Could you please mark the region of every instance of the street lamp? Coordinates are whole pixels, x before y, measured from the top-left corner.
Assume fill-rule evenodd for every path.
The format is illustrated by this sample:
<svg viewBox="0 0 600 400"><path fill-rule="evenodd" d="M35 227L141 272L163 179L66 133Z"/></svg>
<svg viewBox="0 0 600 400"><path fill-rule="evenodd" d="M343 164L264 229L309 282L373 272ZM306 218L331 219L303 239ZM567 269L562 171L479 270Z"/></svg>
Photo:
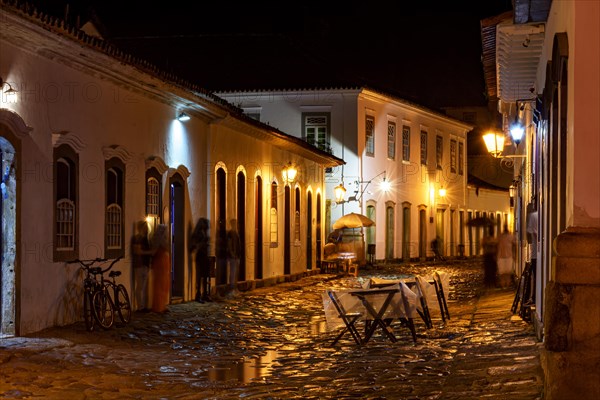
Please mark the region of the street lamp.
<svg viewBox="0 0 600 400"><path fill-rule="evenodd" d="M334 193L336 200L337 203L340 204L344 202L344 198L346 191L345 187L344 187L343 183L340 183L339 185L334 188Z"/></svg>
<svg viewBox="0 0 600 400"><path fill-rule="evenodd" d="M378 177L384 174L384 176L380 184L381 189L386 192L390 189L391 183L385 178L386 171L385 171L375 176L371 179L367 181L355 181L356 187L354 195L349 197L348 200L344 200L346 189L342 182L334 188L334 193L336 200L337 204L342 204L347 202L354 201L360 202L365 191L370 183ZM363 187L362 184L366 184Z"/></svg>
<svg viewBox="0 0 600 400"><path fill-rule="evenodd" d="M2 92L3 99L5 94L6 97L6 102L9 103L17 103L18 99L17 95L17 91L7 82L5 82L0 76L0 90L6 86L7 86L7 89Z"/></svg>
<svg viewBox="0 0 600 400"><path fill-rule="evenodd" d="M282 170L282 175L284 182L286 182L293 183L297 175L297 170L295 166L290 162L289 162L287 166L285 166Z"/></svg>
<svg viewBox="0 0 600 400"><path fill-rule="evenodd" d="M489 132L482 137L485 143L487 150L493 157L498 158L502 153L504 146L504 142L505 138L504 135L494 132Z"/></svg>
<svg viewBox="0 0 600 400"><path fill-rule="evenodd" d="M516 192L516 187L512 183L509 187L510 206L512 208L514 208L514 199Z"/></svg>
<svg viewBox="0 0 600 400"><path fill-rule="evenodd" d="M178 121L183 122L189 121L190 120L190 116L184 112L182 112L177 116Z"/></svg>
<svg viewBox="0 0 600 400"><path fill-rule="evenodd" d="M482 136L488 152L495 158L500 158L501 160L515 158L524 158L528 156L525 154L503 155L505 137L504 134L496 132L489 132ZM518 145L521 140L523 133L523 128L515 127L513 135L513 142Z"/></svg>

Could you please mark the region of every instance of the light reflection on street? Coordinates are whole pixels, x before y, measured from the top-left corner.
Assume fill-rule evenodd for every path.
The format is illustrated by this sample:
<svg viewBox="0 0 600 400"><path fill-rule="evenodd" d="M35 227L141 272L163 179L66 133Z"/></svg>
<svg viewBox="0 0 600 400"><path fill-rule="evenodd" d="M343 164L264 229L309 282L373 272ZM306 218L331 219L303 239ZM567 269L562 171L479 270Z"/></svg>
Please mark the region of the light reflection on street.
<svg viewBox="0 0 600 400"><path fill-rule="evenodd" d="M232 380L236 380L243 383L248 383L260 380L270 375L272 366L278 355L277 350L267 350L264 355L260 355L252 358L246 358L242 361L238 362L217 363L206 371L206 377L211 381L216 382L220 382Z"/></svg>

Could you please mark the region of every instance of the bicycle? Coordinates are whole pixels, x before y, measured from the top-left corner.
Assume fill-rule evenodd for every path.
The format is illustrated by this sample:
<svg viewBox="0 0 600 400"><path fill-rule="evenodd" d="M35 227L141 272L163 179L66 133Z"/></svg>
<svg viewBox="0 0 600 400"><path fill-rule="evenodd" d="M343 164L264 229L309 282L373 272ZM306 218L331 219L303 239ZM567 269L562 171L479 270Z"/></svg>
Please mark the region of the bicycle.
<svg viewBox="0 0 600 400"><path fill-rule="evenodd" d="M97 258L95 259L85 260L77 259L65 262L68 264L79 263L81 269L85 271L83 299L83 315L86 328L90 332L94 330L96 323L102 326L98 313L93 305L94 303L94 295L102 289L101 282L97 280L97 275L101 274L101 267L93 267L94 263L105 262L108 260Z"/></svg>
<svg viewBox="0 0 600 400"><path fill-rule="evenodd" d="M121 276L121 271L110 271L109 276L110 280L105 280L103 275L101 275L101 282L107 290L106 289L106 294L111 302L113 307L122 323L126 324L131 321L132 311L129 295L124 285L116 283L116 277ZM119 257L114 260L108 268L102 271L102 273L109 271L115 263L123 257Z"/></svg>

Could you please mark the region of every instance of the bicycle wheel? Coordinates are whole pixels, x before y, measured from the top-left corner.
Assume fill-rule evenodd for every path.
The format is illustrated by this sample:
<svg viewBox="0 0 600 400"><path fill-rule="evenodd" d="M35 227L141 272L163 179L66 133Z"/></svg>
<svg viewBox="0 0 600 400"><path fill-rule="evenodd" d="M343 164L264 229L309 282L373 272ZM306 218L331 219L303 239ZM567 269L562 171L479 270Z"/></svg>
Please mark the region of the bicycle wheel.
<svg viewBox="0 0 600 400"><path fill-rule="evenodd" d="M95 326L95 318L94 313L92 307L93 302L92 299L93 295L91 290L85 288L84 295L84 306L83 304L84 310L84 320L87 331L93 331Z"/></svg>
<svg viewBox="0 0 600 400"><path fill-rule="evenodd" d="M115 304L117 311L121 321L126 324L130 322L131 320L132 313L130 301L127 290L124 285L120 284L116 287L115 294Z"/></svg>
<svg viewBox="0 0 600 400"><path fill-rule="evenodd" d="M109 296L106 289L104 288L93 293L93 309L96 320L102 328L107 329L111 328L114 322L114 307L112 301Z"/></svg>

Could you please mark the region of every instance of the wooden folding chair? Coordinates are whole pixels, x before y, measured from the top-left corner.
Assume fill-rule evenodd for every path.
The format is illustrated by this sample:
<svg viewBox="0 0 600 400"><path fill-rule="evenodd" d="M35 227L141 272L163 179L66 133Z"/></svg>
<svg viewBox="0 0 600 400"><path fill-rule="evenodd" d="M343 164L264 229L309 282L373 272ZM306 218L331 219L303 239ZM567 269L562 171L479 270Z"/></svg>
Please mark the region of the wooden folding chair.
<svg viewBox="0 0 600 400"><path fill-rule="evenodd" d="M332 290L327 290L327 294L335 307L338 313L339 318L341 318L344 323L345 327L342 331L334 340L331 345L334 346L341 338L347 331L351 334L355 342L360 345L362 344L362 340L360 336L359 332L355 324L359 318L364 315L360 312L346 312L342 304L339 300L336 293Z"/></svg>
<svg viewBox="0 0 600 400"><path fill-rule="evenodd" d="M401 297L406 315L406 317L399 318L400 322L408 327L411 333L414 343L416 343L417 339L416 332L414 324L413 319L409 314L410 306L407 298L405 293L403 289L403 285L401 282L400 287L400 291ZM405 290L410 290L406 284L404 284Z"/></svg>
<svg viewBox="0 0 600 400"><path fill-rule="evenodd" d="M436 271L433 275L433 279L440 308L440 310L442 317L442 319L445 323L445 318L450 319L450 316L443 287L441 279L439 272Z"/></svg>
<svg viewBox="0 0 600 400"><path fill-rule="evenodd" d="M433 326L431 316L428 305L426 292L423 288L421 279L424 279L419 276L415 276L415 287L417 295L420 297L420 300L422 311L417 309L417 312L425 323L427 329L431 329Z"/></svg>

